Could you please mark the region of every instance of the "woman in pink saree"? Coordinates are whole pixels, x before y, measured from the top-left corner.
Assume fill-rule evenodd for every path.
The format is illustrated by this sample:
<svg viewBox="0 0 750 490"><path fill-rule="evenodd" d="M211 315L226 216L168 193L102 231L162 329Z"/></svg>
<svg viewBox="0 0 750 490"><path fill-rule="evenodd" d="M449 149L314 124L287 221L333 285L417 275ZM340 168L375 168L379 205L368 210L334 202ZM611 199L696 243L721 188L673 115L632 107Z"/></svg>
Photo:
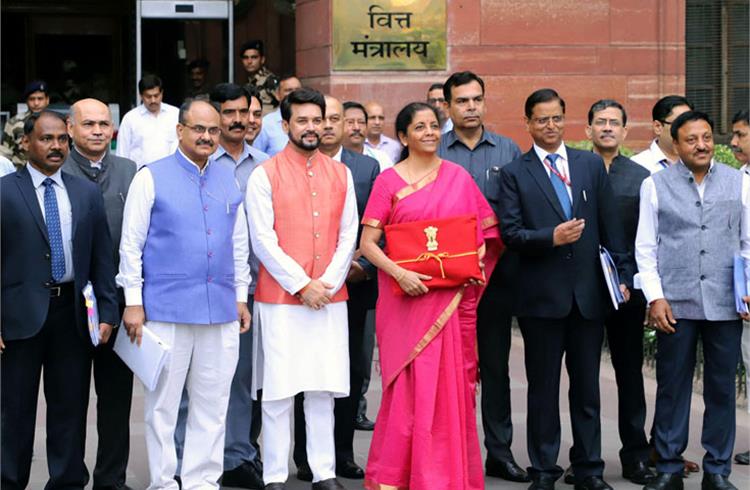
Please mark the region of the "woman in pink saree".
<svg viewBox="0 0 750 490"><path fill-rule="evenodd" d="M475 391L477 378L476 309L484 286L479 283L444 289L429 289L429 277L409 271L390 260L378 245L385 225L468 215L477 216L477 247L487 278L491 273L501 249L496 217L469 174L459 165L441 160L436 154L440 136L438 120L434 109L423 103L411 103L399 113L396 123L397 135L408 150L407 158L381 174L376 181L364 215L361 251L379 270L379 296L376 311L376 329L383 382L383 397L376 423L365 476L365 487L369 489L456 490L484 488L482 464L475 417ZM392 283L395 279L405 294L395 294Z"/></svg>

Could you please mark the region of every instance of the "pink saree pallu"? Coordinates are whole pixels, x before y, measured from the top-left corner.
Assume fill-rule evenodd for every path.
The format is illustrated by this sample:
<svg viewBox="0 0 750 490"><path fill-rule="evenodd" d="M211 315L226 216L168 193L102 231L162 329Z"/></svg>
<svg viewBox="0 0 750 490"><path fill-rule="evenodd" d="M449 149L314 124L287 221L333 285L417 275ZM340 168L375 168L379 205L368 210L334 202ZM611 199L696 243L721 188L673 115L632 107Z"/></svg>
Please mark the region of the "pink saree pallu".
<svg viewBox="0 0 750 490"><path fill-rule="evenodd" d="M477 377L476 310L483 288L475 286L435 289L422 296L412 297L393 292L391 278L379 271L379 296L376 311L376 329L383 382L383 396L366 468L365 488L373 490L386 486L414 490L455 490L484 488L482 463L477 430L475 392ZM469 174L458 165L444 160L434 176L414 186L408 184L392 169L383 172L376 181L363 218L363 224L380 228L386 225L469 215L476 216L476 248L486 245L485 272L489 279L501 250L496 217Z"/></svg>

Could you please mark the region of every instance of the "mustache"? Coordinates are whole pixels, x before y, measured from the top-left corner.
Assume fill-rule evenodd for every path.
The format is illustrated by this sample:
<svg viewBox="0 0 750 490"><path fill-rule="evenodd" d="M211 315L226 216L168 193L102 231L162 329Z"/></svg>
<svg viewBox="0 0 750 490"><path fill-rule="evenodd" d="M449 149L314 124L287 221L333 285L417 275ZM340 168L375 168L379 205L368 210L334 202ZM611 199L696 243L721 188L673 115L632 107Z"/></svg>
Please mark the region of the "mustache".
<svg viewBox="0 0 750 490"><path fill-rule="evenodd" d="M246 130L246 126L243 124L239 122L236 122L231 125L230 125L229 129L230 131L235 129Z"/></svg>
<svg viewBox="0 0 750 490"><path fill-rule="evenodd" d="M731 145L731 148L733 152L738 153L744 153L742 149L738 146L734 145Z"/></svg>
<svg viewBox="0 0 750 490"><path fill-rule="evenodd" d="M354 130L351 132L351 136L363 136L363 132L362 134L361 130Z"/></svg>
<svg viewBox="0 0 750 490"><path fill-rule="evenodd" d="M60 158L64 158L64 154L61 151L57 150L52 150L47 154L47 158L57 157Z"/></svg>
<svg viewBox="0 0 750 490"><path fill-rule="evenodd" d="M214 145L213 141L209 139L204 139L202 138L196 141L196 145L205 145L214 146Z"/></svg>
<svg viewBox="0 0 750 490"><path fill-rule="evenodd" d="M300 138L304 138L308 136L315 136L319 138L320 137L317 132L313 131L306 131L300 135Z"/></svg>

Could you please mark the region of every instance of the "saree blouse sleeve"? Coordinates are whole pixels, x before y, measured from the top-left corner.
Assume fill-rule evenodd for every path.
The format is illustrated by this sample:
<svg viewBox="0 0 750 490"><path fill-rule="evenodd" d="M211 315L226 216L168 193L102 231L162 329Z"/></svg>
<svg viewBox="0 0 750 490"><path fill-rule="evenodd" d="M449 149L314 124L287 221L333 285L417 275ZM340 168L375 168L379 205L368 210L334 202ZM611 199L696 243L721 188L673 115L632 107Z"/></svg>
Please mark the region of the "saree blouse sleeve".
<svg viewBox="0 0 750 490"><path fill-rule="evenodd" d="M388 183L388 175L390 172L386 171L378 176L376 179L362 218L361 224L381 229L389 222L392 208L393 193Z"/></svg>

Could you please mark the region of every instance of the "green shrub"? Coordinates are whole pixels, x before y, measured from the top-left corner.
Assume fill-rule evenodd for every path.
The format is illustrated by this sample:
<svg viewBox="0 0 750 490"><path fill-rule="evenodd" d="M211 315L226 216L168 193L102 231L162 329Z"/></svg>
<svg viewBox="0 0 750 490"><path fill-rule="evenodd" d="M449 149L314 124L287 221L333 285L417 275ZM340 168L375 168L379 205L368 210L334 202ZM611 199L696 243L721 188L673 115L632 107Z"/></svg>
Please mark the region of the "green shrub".
<svg viewBox="0 0 750 490"><path fill-rule="evenodd" d="M735 168L739 168L741 165L734 156L730 146L722 144L716 144L714 148L715 153L714 157L716 161L729 165ZM592 151L592 144L590 140L582 140L580 141L566 141L566 145L577 149ZM624 146L620 150L621 154L627 157L632 157L635 153L634 151Z"/></svg>

